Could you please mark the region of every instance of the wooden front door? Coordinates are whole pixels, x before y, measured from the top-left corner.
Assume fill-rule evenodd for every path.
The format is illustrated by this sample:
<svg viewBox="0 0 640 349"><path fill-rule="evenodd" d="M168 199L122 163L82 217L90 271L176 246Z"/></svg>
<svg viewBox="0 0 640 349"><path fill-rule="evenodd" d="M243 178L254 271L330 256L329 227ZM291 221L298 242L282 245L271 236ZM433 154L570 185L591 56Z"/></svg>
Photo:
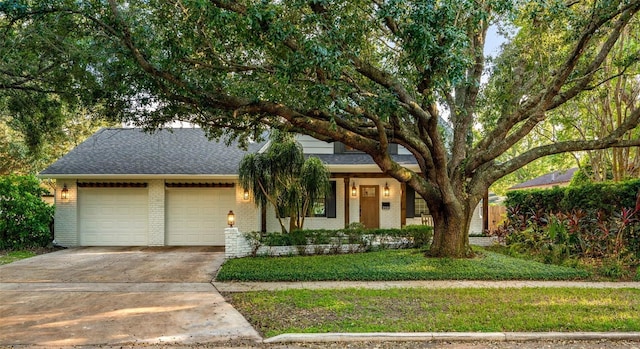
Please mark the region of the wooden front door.
<svg viewBox="0 0 640 349"><path fill-rule="evenodd" d="M379 219L379 214L380 210L379 205L379 186L364 186L360 186L360 221L365 227L370 229L379 228L380 224Z"/></svg>

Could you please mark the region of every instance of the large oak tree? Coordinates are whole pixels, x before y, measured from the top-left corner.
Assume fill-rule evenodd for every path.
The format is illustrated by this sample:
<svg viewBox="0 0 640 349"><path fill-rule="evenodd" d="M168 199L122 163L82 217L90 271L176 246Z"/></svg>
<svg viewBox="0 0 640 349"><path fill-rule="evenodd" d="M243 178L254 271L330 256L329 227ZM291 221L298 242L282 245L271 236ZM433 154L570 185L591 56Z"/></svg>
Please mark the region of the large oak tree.
<svg viewBox="0 0 640 349"><path fill-rule="evenodd" d="M431 255L462 257L470 254L467 235L471 214L491 183L541 157L567 152L639 145L640 140L625 136L639 125L640 113L638 109L603 137L552 140L521 152L508 152L535 129L548 122L548 114L603 82L600 70L623 31L636 27L640 0L447 0L425 1L386 0L234 1L226 0L36 1L5 1L0 16L6 27L17 31L45 22L51 35L63 30L60 22L73 23L73 30L66 29L68 64L81 66L96 77L102 97L107 98L115 116L154 129L172 120L185 120L202 126L214 137L226 135L243 138L260 133L267 126L307 134L325 141L339 141L369 154L383 172L416 190L426 201L436 225ZM487 70L483 50L489 25L496 21L515 24L519 32L493 70ZM420 171L413 171L395 162L387 151L388 143L401 144L416 157ZM483 96L483 74L499 82L493 92ZM621 64L632 67L638 63L638 48L632 48ZM471 132L482 122L481 132Z"/></svg>

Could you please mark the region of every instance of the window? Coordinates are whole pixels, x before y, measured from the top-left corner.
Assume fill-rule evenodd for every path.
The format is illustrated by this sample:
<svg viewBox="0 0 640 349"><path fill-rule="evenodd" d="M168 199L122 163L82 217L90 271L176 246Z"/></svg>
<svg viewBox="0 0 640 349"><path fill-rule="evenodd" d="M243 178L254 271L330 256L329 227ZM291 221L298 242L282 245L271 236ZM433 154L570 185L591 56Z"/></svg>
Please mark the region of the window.
<svg viewBox="0 0 640 349"><path fill-rule="evenodd" d="M414 211L414 216L417 217L423 214L429 214L429 210L427 206L426 202L423 198L416 194L414 203L414 207L415 213Z"/></svg>
<svg viewBox="0 0 640 349"><path fill-rule="evenodd" d="M318 198L315 202L311 204L305 217L319 217L336 218L336 181L330 181L330 188L329 195L325 197ZM283 217L288 217L288 214L282 212L281 215Z"/></svg>
<svg viewBox="0 0 640 349"><path fill-rule="evenodd" d="M407 186L405 196L406 194L406 217L409 218L419 217L423 214L429 214L429 210L424 199L417 194L415 192L413 189Z"/></svg>
<svg viewBox="0 0 640 349"><path fill-rule="evenodd" d="M316 201L310 205L309 210L308 214L307 212L307 217L326 217L326 200L325 196L320 198L316 199Z"/></svg>

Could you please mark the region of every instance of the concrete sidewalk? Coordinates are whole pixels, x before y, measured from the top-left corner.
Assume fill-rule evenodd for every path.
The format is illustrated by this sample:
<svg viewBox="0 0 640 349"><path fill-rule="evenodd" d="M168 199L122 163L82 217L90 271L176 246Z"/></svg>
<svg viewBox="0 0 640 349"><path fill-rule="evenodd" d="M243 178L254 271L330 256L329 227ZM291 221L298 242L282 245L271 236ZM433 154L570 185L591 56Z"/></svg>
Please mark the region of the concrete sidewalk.
<svg viewBox="0 0 640 349"><path fill-rule="evenodd" d="M229 292L274 291L292 289L342 289L353 288L376 289L407 288L421 288L432 289L455 288L559 288L567 287L578 288L613 289L629 288L640 289L640 282L592 282L570 281L485 281L430 280L426 281L373 281L369 282L335 281L299 282L212 282L213 286L220 292Z"/></svg>

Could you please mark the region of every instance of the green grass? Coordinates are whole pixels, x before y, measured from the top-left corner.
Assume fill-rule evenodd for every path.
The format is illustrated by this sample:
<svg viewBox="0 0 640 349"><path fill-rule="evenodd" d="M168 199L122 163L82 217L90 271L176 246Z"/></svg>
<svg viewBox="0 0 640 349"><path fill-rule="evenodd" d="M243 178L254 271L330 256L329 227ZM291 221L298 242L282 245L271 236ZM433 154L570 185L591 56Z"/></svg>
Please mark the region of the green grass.
<svg viewBox="0 0 640 349"><path fill-rule="evenodd" d="M480 332L615 331L640 331L640 290L634 289L527 288L521 289L401 289L379 290L356 289L334 290L292 290L272 292L255 292L227 294L227 298L249 321L257 329L268 337L284 333L371 332Z"/></svg>
<svg viewBox="0 0 640 349"><path fill-rule="evenodd" d="M37 254L31 251L10 251L6 252L0 251L0 265L8 264L14 262L18 260L24 259L32 257L36 255Z"/></svg>
<svg viewBox="0 0 640 349"><path fill-rule="evenodd" d="M589 272L572 268L544 264L532 261L513 258L501 254L477 249L478 257L471 259L449 259L427 258L418 250L387 250L367 253L294 257L265 257L234 259L226 262L222 267L217 277L217 281L319 281L326 280L365 281L388 280L440 280L445 279L468 280L558 280L580 279L589 277Z"/></svg>

